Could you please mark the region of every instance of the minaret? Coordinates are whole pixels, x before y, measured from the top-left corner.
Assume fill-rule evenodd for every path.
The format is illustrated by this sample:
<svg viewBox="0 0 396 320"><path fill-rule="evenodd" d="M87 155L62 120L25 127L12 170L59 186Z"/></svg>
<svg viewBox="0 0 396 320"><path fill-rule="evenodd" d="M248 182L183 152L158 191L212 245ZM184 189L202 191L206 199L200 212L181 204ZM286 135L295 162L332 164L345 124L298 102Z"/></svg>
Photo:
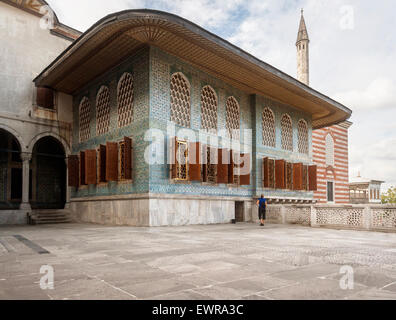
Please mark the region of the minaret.
<svg viewBox="0 0 396 320"><path fill-rule="evenodd" d="M310 42L303 14L303 8L301 11L301 17L298 34L296 45L297 49L297 79L302 82L309 86L309 42Z"/></svg>

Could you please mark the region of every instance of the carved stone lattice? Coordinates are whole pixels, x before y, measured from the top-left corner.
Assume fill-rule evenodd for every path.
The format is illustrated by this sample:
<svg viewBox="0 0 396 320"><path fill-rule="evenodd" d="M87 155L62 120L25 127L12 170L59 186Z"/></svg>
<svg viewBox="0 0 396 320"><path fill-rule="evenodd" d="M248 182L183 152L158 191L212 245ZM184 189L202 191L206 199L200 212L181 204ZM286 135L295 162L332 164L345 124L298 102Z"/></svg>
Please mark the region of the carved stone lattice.
<svg viewBox="0 0 396 320"><path fill-rule="evenodd" d="M235 98L230 96L227 100L226 107L226 127L229 137L235 140L239 140L240 138L240 110L239 105Z"/></svg>
<svg viewBox="0 0 396 320"><path fill-rule="evenodd" d="M218 114L217 116L218 108L217 97L215 92L210 86L206 86L202 89L201 98L201 128L206 130L212 133L217 133L217 124Z"/></svg>
<svg viewBox="0 0 396 320"><path fill-rule="evenodd" d="M363 227L363 209L355 208L317 208L317 225L326 225L354 227Z"/></svg>
<svg viewBox="0 0 396 320"><path fill-rule="evenodd" d="M267 220L273 223L282 223L281 209L280 207L268 206L267 207Z"/></svg>
<svg viewBox="0 0 396 320"><path fill-rule="evenodd" d="M79 134L80 142L84 142L90 138L90 125L91 109L91 105L88 99L89 98L84 97L80 104L79 111Z"/></svg>
<svg viewBox="0 0 396 320"><path fill-rule="evenodd" d="M183 127L190 127L191 110L190 103L190 87L188 81L184 78L182 74L178 73L172 76L171 83L171 121Z"/></svg>
<svg viewBox="0 0 396 320"><path fill-rule="evenodd" d="M275 129L275 117L273 113L269 108L265 108L263 112L262 119L262 124L263 144L266 146L272 147L276 148Z"/></svg>
<svg viewBox="0 0 396 320"><path fill-rule="evenodd" d="M289 115L285 114L282 118L281 123L281 141L282 149L284 150L293 151L293 134L292 121Z"/></svg>
<svg viewBox="0 0 396 320"><path fill-rule="evenodd" d="M133 76L129 73L125 73L119 82L118 89L118 125L120 128L128 125L132 123L133 119L133 114L134 92Z"/></svg>
<svg viewBox="0 0 396 320"><path fill-rule="evenodd" d="M286 207L286 222L291 224L295 224L310 225L311 223L311 208L309 207Z"/></svg>
<svg viewBox="0 0 396 320"><path fill-rule="evenodd" d="M310 153L309 152L308 139L308 128L307 124L304 120L300 120L298 124L298 147L299 153L306 154Z"/></svg>
<svg viewBox="0 0 396 320"><path fill-rule="evenodd" d="M393 229L396 228L396 209L389 209L386 208L382 209L374 209L372 210L373 218L373 228L389 228Z"/></svg>
<svg viewBox="0 0 396 320"><path fill-rule="evenodd" d="M102 87L99 92L97 98L97 105L96 109L97 113L96 115L97 121L97 135L101 135L106 133L109 131L110 119L110 100L109 89L106 87Z"/></svg>

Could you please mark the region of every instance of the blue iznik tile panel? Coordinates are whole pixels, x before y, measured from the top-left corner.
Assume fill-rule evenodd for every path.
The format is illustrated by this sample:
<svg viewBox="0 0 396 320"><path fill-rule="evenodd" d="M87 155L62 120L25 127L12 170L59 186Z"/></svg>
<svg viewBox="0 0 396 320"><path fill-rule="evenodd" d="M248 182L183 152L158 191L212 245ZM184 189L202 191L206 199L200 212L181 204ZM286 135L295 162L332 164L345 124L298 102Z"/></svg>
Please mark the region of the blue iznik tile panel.
<svg viewBox="0 0 396 320"><path fill-rule="evenodd" d="M82 187L78 190L72 191L72 197L84 197L118 195L140 193L147 193L149 190L149 166L144 159L144 152L149 144L144 139L145 133L149 127L149 48L144 48L120 64L96 79L80 90L73 96L73 113L74 117L73 134L73 154L77 154L81 151L97 148L101 144L106 144L107 141L115 142L123 140L124 135L133 138L133 183L118 182L112 182L96 186ZM134 81L134 92L133 121L129 126L118 128L117 92L118 82L125 72L131 73ZM96 136L96 100L97 94L102 85L108 86L110 90L110 127L108 133L100 136ZM83 97L88 97L91 104L90 139L81 143L79 141L79 105Z"/></svg>
<svg viewBox="0 0 396 320"><path fill-rule="evenodd" d="M226 101L229 96L234 96L240 105L241 115L241 147L244 152L252 152L253 166L251 186L243 187L232 187L225 185L208 185L197 182L189 183L172 183L169 178L169 164L154 163L150 167L150 192L155 193L249 197L263 193L269 196L284 197L296 197L313 198L313 193L274 190L270 191L262 189L262 158L269 157L296 162L312 163L311 159L312 153L312 121L311 116L289 106L277 102L265 97L255 95L251 96L196 68L182 60L166 53L155 47L150 47L150 129L154 131L159 130L166 137L163 143L154 144L149 153L156 159L168 159L168 154L166 139L175 135L174 132L166 132L170 121L170 86L171 76L177 72L182 72L191 84L191 121L190 128L194 130L196 137L190 137L189 140L196 139L207 144L207 140L199 137L198 132L201 126L201 91L204 86L209 85L214 89L218 98L218 136L208 136L212 139L210 144L214 146L220 146L222 141L228 141L224 135L226 126ZM276 148L268 148L263 145L262 130L262 113L265 107L270 107L275 114L276 128ZM293 134L294 152L289 152L281 149L280 119L284 113L289 114L293 122ZM308 123L310 155L298 154L297 129L299 119L303 119ZM251 139L244 139L243 129L251 129ZM185 137L180 127L176 127L176 134L180 138Z"/></svg>

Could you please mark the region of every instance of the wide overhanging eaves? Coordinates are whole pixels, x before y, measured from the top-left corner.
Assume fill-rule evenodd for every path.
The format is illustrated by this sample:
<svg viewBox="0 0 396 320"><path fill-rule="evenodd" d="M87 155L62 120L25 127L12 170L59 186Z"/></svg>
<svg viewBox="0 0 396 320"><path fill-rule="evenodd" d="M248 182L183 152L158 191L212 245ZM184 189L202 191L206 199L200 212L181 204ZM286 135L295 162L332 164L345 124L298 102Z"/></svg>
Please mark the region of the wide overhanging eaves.
<svg viewBox="0 0 396 320"><path fill-rule="evenodd" d="M341 104L318 92L286 74L189 21L169 13L151 10L130 10L109 15L95 24L68 48L41 73L34 81L37 86L46 86L69 94L73 94L94 79L138 50L148 45L156 47L178 57L224 81L250 94L258 94L263 95L312 115L314 128L319 128L342 122L351 116L352 111Z"/></svg>

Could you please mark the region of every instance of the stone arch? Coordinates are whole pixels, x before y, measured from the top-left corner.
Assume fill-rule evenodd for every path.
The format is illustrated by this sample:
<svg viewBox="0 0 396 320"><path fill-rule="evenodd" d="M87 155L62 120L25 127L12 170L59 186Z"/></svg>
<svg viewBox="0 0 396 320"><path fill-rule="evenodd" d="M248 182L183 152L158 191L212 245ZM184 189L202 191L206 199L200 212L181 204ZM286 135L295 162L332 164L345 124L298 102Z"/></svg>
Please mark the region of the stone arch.
<svg viewBox="0 0 396 320"><path fill-rule="evenodd" d="M59 141L63 147L66 156L67 156L71 154L71 150L69 145L67 141L59 135L52 132L44 132L34 137L30 142L28 146L28 152L31 153L33 152L33 149L37 142L43 138L47 137L52 137Z"/></svg>
<svg viewBox="0 0 396 320"><path fill-rule="evenodd" d="M25 148L26 150L26 146L22 137L16 130L4 124L1 124L0 122L0 129L1 129L7 132L13 136L18 142L20 146L22 152L23 152Z"/></svg>

